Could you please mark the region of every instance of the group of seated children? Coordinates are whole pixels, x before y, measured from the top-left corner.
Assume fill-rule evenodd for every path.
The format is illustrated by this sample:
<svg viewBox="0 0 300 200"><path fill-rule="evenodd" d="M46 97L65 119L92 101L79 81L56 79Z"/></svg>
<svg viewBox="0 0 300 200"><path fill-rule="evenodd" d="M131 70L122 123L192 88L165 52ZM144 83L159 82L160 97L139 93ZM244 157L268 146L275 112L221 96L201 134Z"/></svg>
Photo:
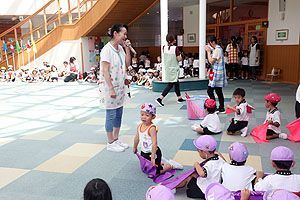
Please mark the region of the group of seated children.
<svg viewBox="0 0 300 200"><path fill-rule="evenodd" d="M67 77L70 77L75 74L71 71L71 66L66 60L65 62L64 60L62 69L59 73L57 67L53 65L52 66L48 65L48 62L43 62L43 66L39 67L40 68L36 67L31 70L27 67L19 67L21 68L15 71L14 71L12 65L9 65L7 70L6 71L6 67L1 67L0 76L0 82L13 82L17 81L33 83L42 82L58 82L60 76L65 82L69 82L65 80L67 79L71 81L71 79ZM100 71L96 65L91 68L89 73L85 73L83 74L84 78L84 81L96 83L98 79L96 74ZM75 79L79 79L78 74L77 74Z"/></svg>
<svg viewBox="0 0 300 200"><path fill-rule="evenodd" d="M134 65L129 66L128 68L127 75L127 79L129 79L132 85L145 86L146 89L152 89L152 83L154 80L157 81L161 81L162 75L160 63L160 57L157 58L158 62L159 63L155 63L153 67L150 66L150 60L145 62L147 65L143 66L145 65L142 64L137 67L134 67ZM149 67L148 65L147 63L149 63Z"/></svg>
<svg viewBox="0 0 300 200"><path fill-rule="evenodd" d="M153 186L149 188L146 194L146 200L175 200L174 194L177 188L181 188L186 186L186 193L188 198L195 198L219 200L232 200L236 199L232 192L237 191L241 191L241 200L250 200L251 191L265 191L263 195L263 200L300 200L298 196L291 192L300 192L300 175L293 174L290 170L295 164L293 152L289 148L282 146L278 146L272 150L270 158L273 168L277 171L273 174L265 174L261 171L257 171L246 163L248 156L248 150L244 144L237 142L230 145L228 149L230 162L226 162L226 160L221 153L217 152L217 142L211 135L203 135L193 141L200 157L205 160L201 163L197 162L194 165L194 171L176 186L173 191L163 185ZM135 137L133 150L136 154L138 142L141 144L141 152L142 156L151 161L151 165L156 167L157 174L161 174L169 170L178 168L179 164L174 161L169 161L169 163L163 163L161 152L157 145L157 127L151 122L155 117L155 108L153 104L149 103L145 103L142 107L141 116L142 123L138 127L137 134ZM93 179L87 185L84 190L84 200L95 200L103 199L107 200L111 199L111 192L107 184L101 179Z"/></svg>
<svg viewBox="0 0 300 200"><path fill-rule="evenodd" d="M293 153L289 148L281 146L274 148L271 153L270 159L273 167L276 171L275 174L266 175L262 172L258 172L253 168L245 164L248 156L248 151L245 145L238 142L231 144L228 149L230 161L228 164L221 153L216 152L217 144L216 140L211 135L204 135L193 141L197 149L200 156L205 161L201 164L197 162L194 165L195 172L182 181L176 188L180 188L187 185L186 193L188 197L195 198L210 199L207 197L213 195L208 192L212 187L210 184L221 183L227 190L232 191L246 190L253 191L286 190L292 192L300 192L300 175L292 174L290 170L295 164ZM220 195L219 198L213 198L216 199L222 199ZM226 198L230 200L235 198Z"/></svg>
<svg viewBox="0 0 300 200"><path fill-rule="evenodd" d="M236 141L228 147L229 156L230 162L226 161L222 154L216 151L218 145L216 141L210 134L222 132L219 125L215 130L210 129L210 121L219 121L218 117L215 112L216 101L209 99L205 101L205 109L208 113L203 127L197 127L196 131L200 132L208 135L203 135L193 141L200 157L205 160L201 163L197 162L194 165L194 171L176 186L174 189L178 188L187 187L186 193L189 198L196 198L220 200L236 199L231 191L241 191L241 200L249 200L250 196L250 191L265 191L263 199L284 200L295 200L300 198L291 192L300 192L300 175L293 174L290 170L295 164L293 152L289 148L282 146L278 146L272 150L270 158L273 167L276 171L275 174L265 175L264 172L256 171L253 167L246 165L248 155L248 151L245 145ZM158 144L157 138L158 130L152 121L156 118L156 108L154 104L150 103L146 103L141 106L140 116L141 122L137 128L137 132L134 138L133 153L137 154L139 144L141 148L141 156L150 161L152 167L155 167L157 176L173 169L183 169L183 166L173 160L168 160L164 158ZM154 186L149 188L146 194L146 199L157 200L175 200L174 192L162 185ZM234 108L236 115L242 115L245 109L247 111L246 105L240 104L246 104L245 95L242 89L238 88L234 93L236 102L238 104ZM272 113L276 107L275 102L280 102L280 97L273 93L265 96L266 102L266 107L271 109L267 113ZM269 119L269 125L277 127L280 121L273 119ZM84 199L90 200L91 194L85 194L89 191L86 187L85 192ZM111 196L110 189L103 186L109 193L107 200ZM89 183L94 185L98 179ZM237 123L231 122L230 126ZM99 187L104 184L98 183ZM240 129L245 128L240 125Z"/></svg>
<svg viewBox="0 0 300 200"><path fill-rule="evenodd" d="M30 72L29 68L26 68L22 67L18 70L17 71L13 71L13 66L9 65L7 70L7 72L5 67L1 67L0 78L0 82L4 82L4 81L8 82L12 82L19 81L33 83L46 81L51 82L57 82L58 80L59 75L57 71L57 69L53 64L52 67L47 67L46 69L42 69L38 70L39 69L35 68Z"/></svg>
<svg viewBox="0 0 300 200"><path fill-rule="evenodd" d="M254 108L247 103L245 99L245 90L241 88L237 88L233 93L235 103L237 104L234 106L227 105L227 109L233 110L235 114L234 118L230 119L230 124L227 130L227 134L230 135L241 133L241 136L246 137L248 134L248 123L250 119L250 114ZM265 107L269 109L267 112L264 123L269 123L266 135L267 135L266 140L277 138L287 139L287 134L281 132L281 121L280 112L276 106L281 100L280 96L274 93L269 94L264 96L265 100ZM216 101L211 99L207 99L204 104L204 112L208 113L200 125L196 124L191 127L195 131L200 134L206 134L210 135L214 134L218 134L222 132L221 127L220 119L216 113Z"/></svg>
<svg viewBox="0 0 300 200"><path fill-rule="evenodd" d="M190 53L186 54L182 53L182 58L183 58L181 62L179 62L179 68L180 66L179 73L179 79L195 77L198 77L199 75L199 54L197 53L194 54L194 56Z"/></svg>

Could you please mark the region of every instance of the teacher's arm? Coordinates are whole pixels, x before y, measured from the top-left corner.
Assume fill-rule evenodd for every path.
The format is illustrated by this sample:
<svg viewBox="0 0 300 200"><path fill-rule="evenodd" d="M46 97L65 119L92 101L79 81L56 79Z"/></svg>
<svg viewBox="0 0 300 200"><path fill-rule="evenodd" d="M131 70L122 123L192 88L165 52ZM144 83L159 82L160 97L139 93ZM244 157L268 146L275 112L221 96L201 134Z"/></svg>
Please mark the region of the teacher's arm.
<svg viewBox="0 0 300 200"><path fill-rule="evenodd" d="M211 52L211 48L207 45L206 45L205 49L207 53L208 57L208 60L210 64L214 64L215 63L217 59L216 58L212 58Z"/></svg>
<svg viewBox="0 0 300 200"><path fill-rule="evenodd" d="M257 49L256 52L256 62L258 62L260 57L260 49Z"/></svg>
<svg viewBox="0 0 300 200"><path fill-rule="evenodd" d="M112 84L110 77L109 69L110 65L111 64L105 61L102 61L102 65L104 77L106 83L109 89L110 97L112 98L116 98L116 93Z"/></svg>
<svg viewBox="0 0 300 200"><path fill-rule="evenodd" d="M177 60L178 62L182 61L182 58L180 54L178 57L177 55Z"/></svg>
<svg viewBox="0 0 300 200"><path fill-rule="evenodd" d="M125 53L126 53L125 58L126 69L130 66L131 62L131 55L130 50L128 46L132 45L131 44L130 40L126 40L126 45L124 45Z"/></svg>

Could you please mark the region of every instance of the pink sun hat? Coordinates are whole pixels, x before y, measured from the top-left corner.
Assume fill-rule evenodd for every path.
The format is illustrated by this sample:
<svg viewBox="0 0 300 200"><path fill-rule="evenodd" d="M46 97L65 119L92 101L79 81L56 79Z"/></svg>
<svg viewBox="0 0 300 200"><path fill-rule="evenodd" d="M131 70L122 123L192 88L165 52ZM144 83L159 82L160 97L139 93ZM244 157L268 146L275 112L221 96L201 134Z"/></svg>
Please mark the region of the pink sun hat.
<svg viewBox="0 0 300 200"><path fill-rule="evenodd" d="M228 147L229 154L231 158L231 159L237 162L243 162L247 160L248 155L248 151L245 145L241 143L237 142L234 142L236 143L231 144L229 148Z"/></svg>
<svg viewBox="0 0 300 200"><path fill-rule="evenodd" d="M232 195L231 191L224 187L222 184L218 183L211 183L207 188L205 194L206 199L223 200L235 200L234 196Z"/></svg>
<svg viewBox="0 0 300 200"><path fill-rule="evenodd" d="M141 107L141 111L144 111L154 115L156 115L156 108L154 104L150 103L144 103Z"/></svg>
<svg viewBox="0 0 300 200"><path fill-rule="evenodd" d="M212 99L206 99L204 105L208 108L212 108L216 107L216 101Z"/></svg>
<svg viewBox="0 0 300 200"><path fill-rule="evenodd" d="M206 151L213 151L215 150L217 146L217 142L216 141L212 136L208 135L202 135L204 136L200 136L197 140L196 138L193 142L196 147L201 150Z"/></svg>
<svg viewBox="0 0 300 200"><path fill-rule="evenodd" d="M263 200L299 200L300 198L295 194L286 190L275 190L271 191L267 191L264 193Z"/></svg>
<svg viewBox="0 0 300 200"><path fill-rule="evenodd" d="M269 94L264 96L264 98L272 103L276 103L280 102L281 98L280 96L275 93L271 93Z"/></svg>
<svg viewBox="0 0 300 200"><path fill-rule="evenodd" d="M158 186L153 186L149 188L146 194L146 200L175 200L175 197L172 191L168 188L162 185L156 185Z"/></svg>
<svg viewBox="0 0 300 200"><path fill-rule="evenodd" d="M274 148L271 153L270 160L281 161L293 161L294 159L293 152L288 148L283 146L279 146L275 148Z"/></svg>

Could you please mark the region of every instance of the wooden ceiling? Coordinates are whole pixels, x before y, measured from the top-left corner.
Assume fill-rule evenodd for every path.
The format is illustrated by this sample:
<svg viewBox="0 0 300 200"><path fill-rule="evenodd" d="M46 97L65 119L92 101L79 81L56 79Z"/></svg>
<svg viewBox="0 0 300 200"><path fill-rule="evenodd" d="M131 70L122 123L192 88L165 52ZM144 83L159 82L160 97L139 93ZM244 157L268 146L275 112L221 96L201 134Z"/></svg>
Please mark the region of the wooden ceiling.
<svg viewBox="0 0 300 200"><path fill-rule="evenodd" d="M107 16L103 19L97 19L98 21L96 26L85 35L86 36L105 36L108 30L112 25L116 23L127 24L132 24L133 21L135 21L149 10L160 1L158 0L119 0L119 1L112 9Z"/></svg>

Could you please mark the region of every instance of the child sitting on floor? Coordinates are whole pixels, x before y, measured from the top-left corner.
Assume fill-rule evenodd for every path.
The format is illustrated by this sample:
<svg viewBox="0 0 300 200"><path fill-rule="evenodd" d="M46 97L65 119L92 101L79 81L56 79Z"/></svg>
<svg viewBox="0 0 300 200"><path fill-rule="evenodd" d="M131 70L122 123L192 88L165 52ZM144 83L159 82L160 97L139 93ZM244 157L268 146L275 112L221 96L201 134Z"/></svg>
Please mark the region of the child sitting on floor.
<svg viewBox="0 0 300 200"><path fill-rule="evenodd" d="M140 143L141 149L141 156L142 156L150 161L151 161L151 165L156 167L156 174L162 174L169 170L174 169L183 169L183 166L176 162L172 160L167 161L165 160L162 164L162 154L160 149L157 144L157 133L158 131L156 127L152 122L152 120L154 120L156 116L156 108L154 104L150 103L146 103L142 105L141 110L141 119L142 123L139 124L136 135L134 139L133 153L136 154L138 150L137 149L138 144Z"/></svg>
<svg viewBox="0 0 300 200"><path fill-rule="evenodd" d="M196 124L191 127L193 130L200 134L208 135L217 134L221 133L222 132L220 119L219 118L217 114L215 113L216 109L216 101L212 99L206 99L204 105L204 111L208 113L206 117L204 119L200 124L201 125Z"/></svg>
<svg viewBox="0 0 300 200"><path fill-rule="evenodd" d="M232 191L236 191L246 189L253 191L252 182L254 186L254 180L255 182L256 174L255 176L256 171L255 169L249 166L245 165L248 155L248 151L245 145L238 142L234 142L236 143L231 144L229 148L228 149L231 162L229 163L225 163L222 168L222 174L221 172L223 182L222 184L228 189ZM234 177L234 181L233 182L232 177Z"/></svg>
<svg viewBox="0 0 300 200"><path fill-rule="evenodd" d="M212 136L208 135L204 135L193 141L196 147L201 158L206 159L204 162L205 164L201 167L198 161L194 165L196 172L191 175L181 182L176 188L180 188L185 186L187 183L187 192L186 190L187 197L194 198L200 198L205 199L205 192L209 184L217 182L218 184L221 180L221 168L225 162L223 156L219 153L215 152L217 145L216 140Z"/></svg>
<svg viewBox="0 0 300 200"><path fill-rule="evenodd" d="M247 135L248 127L248 122L250 119L250 118L247 107L248 105L245 99L245 90L241 88L237 88L234 92L233 94L235 102L237 103L236 106L233 107L229 105L227 105L227 108L235 111L235 117L231 119L230 120L230 124L227 130L227 134L230 135L231 135L240 131L241 132L241 136L246 137Z"/></svg>
<svg viewBox="0 0 300 200"><path fill-rule="evenodd" d="M104 180L97 178L96 179L92 179L92 180L88 182L84 189L83 198L83 200L112 200L112 194L110 189L108 185Z"/></svg>
<svg viewBox="0 0 300 200"><path fill-rule="evenodd" d="M276 106L280 102L281 98L280 96L274 93L269 93L271 94L267 95L264 96L265 100L265 107L271 109L267 112L266 117L266 119L264 123L268 122L267 136L268 141L270 139L278 138L287 139L287 134L283 133L281 133L281 119L280 112Z"/></svg>
<svg viewBox="0 0 300 200"><path fill-rule="evenodd" d="M299 192L300 190L300 175L293 174L290 170L295 164L293 153L289 148L282 146L278 146L272 150L270 158L273 167L276 171L276 173L265 177L264 178L263 174L259 176L257 174L258 180L259 181L255 184L254 189L257 191L263 191L281 189L287 190L293 192Z"/></svg>

